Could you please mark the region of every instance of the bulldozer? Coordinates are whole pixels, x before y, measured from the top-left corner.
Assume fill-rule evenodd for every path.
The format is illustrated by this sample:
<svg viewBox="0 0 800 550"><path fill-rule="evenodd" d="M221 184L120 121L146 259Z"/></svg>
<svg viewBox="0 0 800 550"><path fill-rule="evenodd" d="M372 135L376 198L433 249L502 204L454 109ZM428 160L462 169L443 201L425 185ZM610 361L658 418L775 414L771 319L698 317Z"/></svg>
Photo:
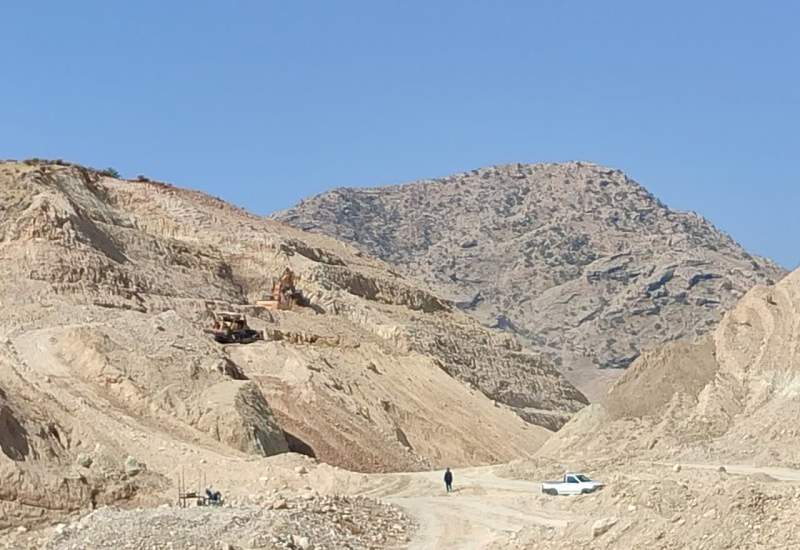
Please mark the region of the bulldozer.
<svg viewBox="0 0 800 550"><path fill-rule="evenodd" d="M233 343L246 344L265 339L264 338L263 332L251 329L247 324L246 315L233 312L221 312L213 311L213 327L205 331L212 334L215 340L220 343L229 344Z"/></svg>

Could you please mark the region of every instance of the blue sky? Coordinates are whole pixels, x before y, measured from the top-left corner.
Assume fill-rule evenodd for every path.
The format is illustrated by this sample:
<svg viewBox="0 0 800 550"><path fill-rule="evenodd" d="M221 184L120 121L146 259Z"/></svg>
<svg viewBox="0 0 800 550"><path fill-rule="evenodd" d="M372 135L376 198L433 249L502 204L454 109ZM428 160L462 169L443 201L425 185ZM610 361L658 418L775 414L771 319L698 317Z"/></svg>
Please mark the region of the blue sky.
<svg viewBox="0 0 800 550"><path fill-rule="evenodd" d="M290 206L301 198L336 186L375 185L437 176L496 163L585 160L622 168L672 207L699 211L750 249L794 268L800 261L800 178L798 168L800 113L800 4L792 2L680 1L359 1L116 2L75 0L6 3L0 25L0 158L62 158L99 167L113 166L129 178L139 174L210 192L262 214Z"/></svg>

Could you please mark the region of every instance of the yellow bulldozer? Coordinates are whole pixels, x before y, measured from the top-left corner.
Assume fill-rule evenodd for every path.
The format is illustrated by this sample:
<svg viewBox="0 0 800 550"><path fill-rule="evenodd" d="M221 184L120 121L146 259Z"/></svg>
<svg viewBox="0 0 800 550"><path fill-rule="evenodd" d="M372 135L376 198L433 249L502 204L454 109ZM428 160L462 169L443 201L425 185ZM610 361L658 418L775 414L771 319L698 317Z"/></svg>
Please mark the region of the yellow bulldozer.
<svg viewBox="0 0 800 550"><path fill-rule="evenodd" d="M205 331L212 334L215 340L220 343L230 344L233 343L246 344L265 339L264 338L263 332L251 329L248 325L246 315L234 312L221 312L213 311L213 324L211 329Z"/></svg>

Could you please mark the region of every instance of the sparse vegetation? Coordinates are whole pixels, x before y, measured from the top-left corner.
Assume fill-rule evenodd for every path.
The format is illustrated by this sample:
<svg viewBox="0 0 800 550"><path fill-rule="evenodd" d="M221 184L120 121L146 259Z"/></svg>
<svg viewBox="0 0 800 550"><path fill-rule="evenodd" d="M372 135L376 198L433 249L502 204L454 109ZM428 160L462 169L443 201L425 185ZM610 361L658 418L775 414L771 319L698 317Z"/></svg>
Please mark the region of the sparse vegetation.
<svg viewBox="0 0 800 550"><path fill-rule="evenodd" d="M99 173L105 176L120 179L121 177L120 173L115 169L113 167L109 167L102 170L98 170Z"/></svg>

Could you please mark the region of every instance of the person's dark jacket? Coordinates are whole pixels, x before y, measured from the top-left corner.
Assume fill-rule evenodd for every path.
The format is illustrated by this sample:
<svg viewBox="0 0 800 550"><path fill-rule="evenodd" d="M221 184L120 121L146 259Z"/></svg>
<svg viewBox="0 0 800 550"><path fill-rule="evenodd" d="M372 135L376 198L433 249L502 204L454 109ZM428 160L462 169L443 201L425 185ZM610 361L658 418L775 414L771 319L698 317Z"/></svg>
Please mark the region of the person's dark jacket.
<svg viewBox="0 0 800 550"><path fill-rule="evenodd" d="M448 471L444 473L444 480L446 484L451 484L453 479L453 477L452 472Z"/></svg>

